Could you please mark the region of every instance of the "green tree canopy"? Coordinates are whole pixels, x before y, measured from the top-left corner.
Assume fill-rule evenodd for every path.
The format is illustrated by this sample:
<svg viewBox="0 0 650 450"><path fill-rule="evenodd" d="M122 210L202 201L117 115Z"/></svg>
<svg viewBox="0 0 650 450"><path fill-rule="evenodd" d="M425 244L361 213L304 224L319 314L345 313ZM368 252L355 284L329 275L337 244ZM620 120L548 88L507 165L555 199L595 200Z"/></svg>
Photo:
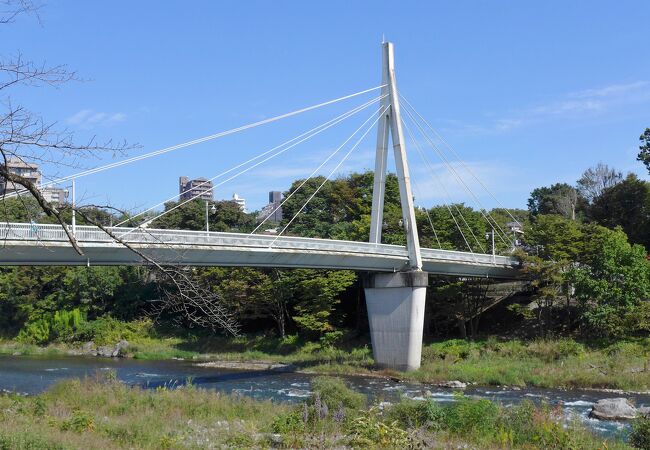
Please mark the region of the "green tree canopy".
<svg viewBox="0 0 650 450"><path fill-rule="evenodd" d="M595 199L589 210L589 218L601 225L610 228L620 227L625 231L631 242L641 244L650 250L650 183L639 179L635 174L629 174L623 181L603 191L601 195Z"/></svg>
<svg viewBox="0 0 650 450"><path fill-rule="evenodd" d="M650 263L646 258L646 253L641 245L630 245L625 234L621 229L611 230L595 224L586 225L583 235L584 249L577 262L568 274L568 278L575 288L575 296L581 303L586 321L593 331L609 336L615 336L637 331L650 329L650 323L645 318L648 304L650 297Z"/></svg>
<svg viewBox="0 0 650 450"><path fill-rule="evenodd" d="M640 143L639 149L640 149L637 160L641 161L646 167L650 175L650 128L646 128L643 134L639 137Z"/></svg>

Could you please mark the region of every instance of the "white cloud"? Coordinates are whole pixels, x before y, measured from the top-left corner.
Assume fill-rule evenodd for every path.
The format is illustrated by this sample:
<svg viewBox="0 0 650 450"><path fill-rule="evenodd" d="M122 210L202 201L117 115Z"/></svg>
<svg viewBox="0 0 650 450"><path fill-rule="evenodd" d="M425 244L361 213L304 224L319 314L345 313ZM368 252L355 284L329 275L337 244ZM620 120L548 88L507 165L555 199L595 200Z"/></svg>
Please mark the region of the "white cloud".
<svg viewBox="0 0 650 450"><path fill-rule="evenodd" d="M89 109L83 109L74 114L66 119L67 124L75 127L87 129L99 126L110 126L126 120L127 116L125 113L121 112L111 113L96 111Z"/></svg>
<svg viewBox="0 0 650 450"><path fill-rule="evenodd" d="M571 119L578 119L592 115L607 113L615 108L635 103L641 103L650 102L650 81L636 81L631 83L621 84L614 84L597 88L586 89L566 94L550 102L516 110L507 116L496 119L492 119L483 124L464 124L457 121L447 121L451 125L445 130L457 133L490 134L507 132L525 125L558 119L566 120Z"/></svg>

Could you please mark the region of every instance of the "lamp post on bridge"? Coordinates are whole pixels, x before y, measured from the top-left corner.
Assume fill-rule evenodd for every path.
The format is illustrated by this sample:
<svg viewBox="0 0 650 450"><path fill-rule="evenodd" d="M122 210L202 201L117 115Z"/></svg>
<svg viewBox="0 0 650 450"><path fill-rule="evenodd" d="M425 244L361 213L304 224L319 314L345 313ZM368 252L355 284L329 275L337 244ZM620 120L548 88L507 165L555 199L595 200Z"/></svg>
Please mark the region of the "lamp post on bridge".
<svg viewBox="0 0 650 450"><path fill-rule="evenodd" d="M496 263L495 242L495 237L494 239L495 231L493 227L490 232L486 232L485 236L486 240L491 239L491 243L492 257L493 264Z"/></svg>
<svg viewBox="0 0 650 450"><path fill-rule="evenodd" d="M209 227L209 214L210 212L214 213L216 212L216 208L214 204L213 203L210 209L209 208L209 203L210 203L207 199L205 202L205 211L206 229L206 233L210 234L208 233L210 232Z"/></svg>

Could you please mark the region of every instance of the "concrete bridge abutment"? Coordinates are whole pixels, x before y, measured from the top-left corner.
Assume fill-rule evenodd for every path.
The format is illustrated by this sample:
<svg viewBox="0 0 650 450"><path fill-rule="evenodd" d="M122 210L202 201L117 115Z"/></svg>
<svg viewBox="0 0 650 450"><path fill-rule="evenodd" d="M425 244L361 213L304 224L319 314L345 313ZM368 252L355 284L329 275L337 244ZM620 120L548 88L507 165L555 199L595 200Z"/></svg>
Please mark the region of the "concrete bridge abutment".
<svg viewBox="0 0 650 450"><path fill-rule="evenodd" d="M405 371L415 370L420 367L421 359L425 304L428 281L428 273L420 271L373 274L366 278L364 287L374 360L378 366Z"/></svg>

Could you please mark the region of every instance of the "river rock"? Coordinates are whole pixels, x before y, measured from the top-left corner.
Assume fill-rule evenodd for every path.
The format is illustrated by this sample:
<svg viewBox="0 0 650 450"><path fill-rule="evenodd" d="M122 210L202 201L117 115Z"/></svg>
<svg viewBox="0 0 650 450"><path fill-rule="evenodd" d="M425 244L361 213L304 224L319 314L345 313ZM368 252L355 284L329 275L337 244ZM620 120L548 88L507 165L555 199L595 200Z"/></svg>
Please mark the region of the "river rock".
<svg viewBox="0 0 650 450"><path fill-rule="evenodd" d="M107 357L116 357L123 356L125 350L129 345L128 341L124 340L120 340L115 346L99 346L96 351L98 356Z"/></svg>
<svg viewBox="0 0 650 450"><path fill-rule="evenodd" d="M457 380L453 380L451 381L447 381L439 384L440 387L455 389L465 389L467 386L467 384L463 382Z"/></svg>
<svg viewBox="0 0 650 450"><path fill-rule="evenodd" d="M645 417L650 417L650 407L639 407L637 410L639 415L641 415Z"/></svg>
<svg viewBox="0 0 650 450"><path fill-rule="evenodd" d="M602 399L594 404L589 416L600 420L630 420L636 418L638 414L638 410L625 398L611 398L607 399Z"/></svg>

